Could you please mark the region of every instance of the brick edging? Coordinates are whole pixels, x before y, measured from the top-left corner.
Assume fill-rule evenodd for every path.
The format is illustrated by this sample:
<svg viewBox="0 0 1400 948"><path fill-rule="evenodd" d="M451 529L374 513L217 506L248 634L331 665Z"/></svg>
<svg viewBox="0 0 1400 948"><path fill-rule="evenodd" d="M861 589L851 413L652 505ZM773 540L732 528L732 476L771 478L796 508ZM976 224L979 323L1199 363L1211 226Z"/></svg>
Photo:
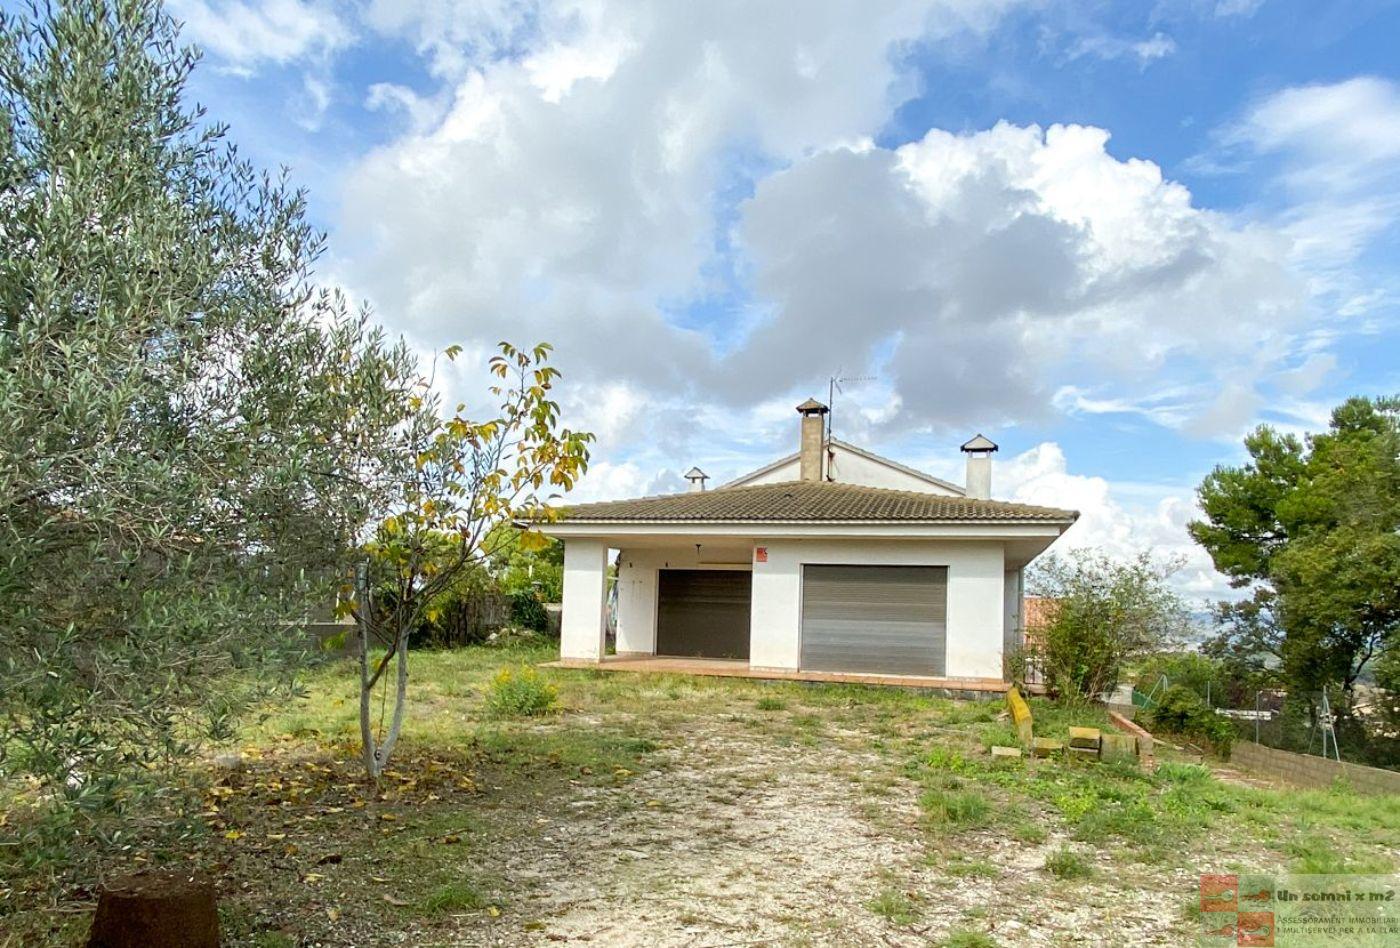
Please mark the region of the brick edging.
<svg viewBox="0 0 1400 948"><path fill-rule="evenodd" d="M1139 756L1146 763L1150 764L1154 756L1154 739L1151 734L1133 721L1116 711L1109 709L1108 714L1111 722L1116 728L1137 738L1139 745Z"/></svg>

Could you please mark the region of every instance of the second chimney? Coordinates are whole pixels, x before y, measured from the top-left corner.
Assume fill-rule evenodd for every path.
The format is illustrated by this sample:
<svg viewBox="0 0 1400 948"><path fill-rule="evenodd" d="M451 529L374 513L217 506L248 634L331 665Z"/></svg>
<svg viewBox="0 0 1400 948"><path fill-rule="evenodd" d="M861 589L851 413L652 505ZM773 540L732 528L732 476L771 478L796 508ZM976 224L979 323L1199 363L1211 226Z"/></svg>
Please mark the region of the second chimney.
<svg viewBox="0 0 1400 948"><path fill-rule="evenodd" d="M824 479L825 429L824 417L829 411L828 407L810 398L795 409L802 416L801 423L799 458L799 480L820 482Z"/></svg>
<svg viewBox="0 0 1400 948"><path fill-rule="evenodd" d="M967 497L975 499L989 499L991 490L991 455L998 450L998 446L980 433L960 447L967 455L965 491Z"/></svg>

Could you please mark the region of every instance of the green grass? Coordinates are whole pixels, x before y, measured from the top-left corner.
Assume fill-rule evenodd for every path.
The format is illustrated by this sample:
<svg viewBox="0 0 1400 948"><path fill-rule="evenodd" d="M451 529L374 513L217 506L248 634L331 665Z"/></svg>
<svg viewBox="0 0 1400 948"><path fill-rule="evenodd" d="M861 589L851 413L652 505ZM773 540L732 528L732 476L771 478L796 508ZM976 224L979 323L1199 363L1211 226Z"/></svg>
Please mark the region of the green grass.
<svg viewBox="0 0 1400 948"><path fill-rule="evenodd" d="M991 806L986 797L973 790L951 790L930 788L920 796L919 803L930 823L939 826L947 826L963 828L980 826L988 822L991 814Z"/></svg>
<svg viewBox="0 0 1400 948"><path fill-rule="evenodd" d="M868 908L875 914L897 925L909 925L916 921L921 913L915 902L905 892L892 888L886 888L868 903Z"/></svg>
<svg viewBox="0 0 1400 948"><path fill-rule="evenodd" d="M953 932L940 943L941 948L997 948L998 943L988 935L982 932L968 929L961 929Z"/></svg>
<svg viewBox="0 0 1400 948"><path fill-rule="evenodd" d="M490 903L490 899L469 881L459 880L438 886L418 901L418 906L422 912L431 915L465 911L476 911L486 908Z"/></svg>
<svg viewBox="0 0 1400 948"><path fill-rule="evenodd" d="M1058 879L1067 880L1087 879L1094 875L1094 868L1085 856L1067 847L1063 847L1048 854L1044 864L1045 869Z"/></svg>
<svg viewBox="0 0 1400 948"><path fill-rule="evenodd" d="M1129 766L1050 760L992 761L987 746L1016 742L1000 701L959 702L906 690L537 668L557 654L545 645L412 653L408 716L396 759L411 782L424 760L475 784L476 789L432 803L421 789L399 798L400 778L362 794L369 813L395 813L392 823L348 809L337 818L289 808L285 819L317 842L294 858L306 864L333 840L345 857L316 888L289 881L265 895L263 883L282 875L236 876L238 899L264 900L255 913L238 901L246 920L230 926L240 945L289 935L295 944L328 940L324 894L346 892L341 911L386 910L380 895L392 891L394 918L440 928L425 939L437 944L460 916L488 911L503 883L481 874L486 854L534 847L544 826L572 818L570 803L606 801L606 817L647 814L662 826L679 817L674 799L653 800L632 790L632 782L669 766L695 728L727 730L738 744L795 756L812 771L859 754L860 766L832 771L855 816L883 834L911 834L925 850L918 891L968 887L993 878L1001 889L1022 886L1021 874L999 870L1000 852L1066 838L1071 843L1048 855L1044 873L1031 873L1021 897L1035 899L1034 889L1110 863L1130 885L1157 885L1166 870L1236 860L1243 871L1257 865L1311 872L1391 872L1400 846L1400 797L1363 797L1346 790L1258 789L1220 782L1206 767L1165 758L1155 773ZM259 779L279 777L275 762L309 753L353 761L359 726L353 666L341 661L304 676L306 698L269 708L266 717L246 730L238 746L268 762ZM901 926L932 913L904 879L876 875L868 911ZM712 800L743 807L784 780L784 763L767 770L746 769L712 788ZM1106 726L1102 710L1032 699L1037 733L1060 737L1071 724ZM494 678L503 667L535 682L521 703L493 703ZM945 944L993 944L967 915ZM794 920L795 935L825 941L819 920ZM511 892L512 917L531 917L530 896ZM299 919L286 930L265 931L268 916ZM259 819L277 819L282 802L256 810ZM904 817L915 800L921 817L917 828ZM241 853L266 836L251 829ZM35 909L34 922L47 930L50 917ZM730 760L697 763L727 771Z"/></svg>

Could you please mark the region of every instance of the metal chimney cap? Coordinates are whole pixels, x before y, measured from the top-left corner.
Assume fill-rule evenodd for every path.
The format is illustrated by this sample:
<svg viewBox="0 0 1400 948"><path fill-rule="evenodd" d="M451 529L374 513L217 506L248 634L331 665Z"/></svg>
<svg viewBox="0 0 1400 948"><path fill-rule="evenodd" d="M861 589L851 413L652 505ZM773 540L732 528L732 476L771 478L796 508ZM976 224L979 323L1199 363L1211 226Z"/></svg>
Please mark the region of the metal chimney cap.
<svg viewBox="0 0 1400 948"><path fill-rule="evenodd" d="M979 433L976 436L961 446L960 450L967 453L994 452L999 450L998 445Z"/></svg>
<svg viewBox="0 0 1400 948"><path fill-rule="evenodd" d="M702 479L707 479L708 475L697 467L693 467L682 476L687 480Z"/></svg>

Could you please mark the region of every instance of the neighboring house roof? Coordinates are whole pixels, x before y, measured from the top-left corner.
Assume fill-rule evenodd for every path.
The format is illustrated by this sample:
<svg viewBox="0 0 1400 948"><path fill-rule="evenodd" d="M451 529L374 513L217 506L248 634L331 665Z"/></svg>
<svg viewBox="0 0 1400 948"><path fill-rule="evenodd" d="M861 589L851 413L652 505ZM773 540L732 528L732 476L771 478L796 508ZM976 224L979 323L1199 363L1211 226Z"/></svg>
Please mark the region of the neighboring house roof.
<svg viewBox="0 0 1400 948"><path fill-rule="evenodd" d="M1024 605L1024 626L1027 630L1036 629L1042 629L1050 624L1053 619L1054 611L1058 606L1059 600L1053 597L1035 596L1026 596L1023 601Z"/></svg>
<svg viewBox="0 0 1400 948"><path fill-rule="evenodd" d="M1054 614L1061 600L1053 597L1025 596L1023 600L1022 626L1025 640L1028 645L1038 646L1044 644L1044 635L1054 618Z"/></svg>
<svg viewBox="0 0 1400 948"><path fill-rule="evenodd" d="M839 448L864 458L874 463L881 464L910 476L960 495L966 493L963 487L948 481L944 480L833 437L829 439L829 445L834 448ZM756 478L799 460L799 453L792 453L725 484L722 488L741 486Z"/></svg>
<svg viewBox="0 0 1400 948"><path fill-rule="evenodd" d="M565 510L561 518L564 523L616 522L707 522L711 523L842 522L1019 522L1072 523L1079 515L1074 511L1022 504L828 482L793 481L740 487L726 487L708 491L583 504Z"/></svg>

